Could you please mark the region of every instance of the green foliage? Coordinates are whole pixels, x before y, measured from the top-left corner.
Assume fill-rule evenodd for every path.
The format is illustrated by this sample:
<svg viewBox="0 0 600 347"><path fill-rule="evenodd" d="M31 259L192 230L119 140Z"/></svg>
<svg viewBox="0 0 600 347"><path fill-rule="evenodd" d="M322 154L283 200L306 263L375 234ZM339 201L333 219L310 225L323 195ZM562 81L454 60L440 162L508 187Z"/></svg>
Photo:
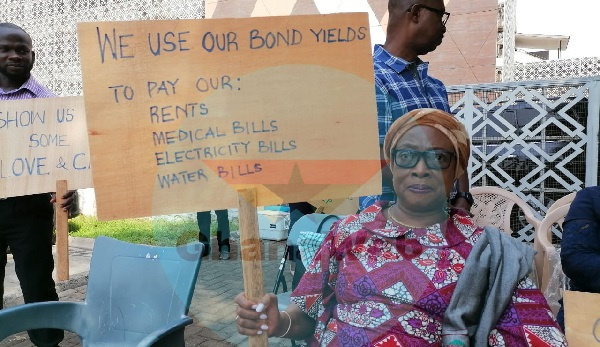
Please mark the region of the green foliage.
<svg viewBox="0 0 600 347"><path fill-rule="evenodd" d="M99 236L107 236L132 243L165 246L170 246L184 244L198 239L198 227L195 217L169 218L143 218L108 221L102 222L91 216L81 215L69 220L69 236L78 237L95 238ZM230 230L238 230L238 222L236 217L230 220ZM216 220L211 225L211 235L216 235Z"/></svg>

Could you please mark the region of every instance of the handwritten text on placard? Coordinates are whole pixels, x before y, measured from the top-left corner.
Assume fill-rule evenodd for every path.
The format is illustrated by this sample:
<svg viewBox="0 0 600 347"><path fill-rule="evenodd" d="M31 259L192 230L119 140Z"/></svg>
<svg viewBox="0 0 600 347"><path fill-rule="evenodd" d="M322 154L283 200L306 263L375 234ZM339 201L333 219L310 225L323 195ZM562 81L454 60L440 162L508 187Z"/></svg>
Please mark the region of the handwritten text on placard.
<svg viewBox="0 0 600 347"><path fill-rule="evenodd" d="M92 186L91 178L90 157L87 140L87 130L82 97L61 98L33 99L0 102L0 146L3 150L0 154L0 197L27 195L55 191L56 180L67 179L71 188L87 188Z"/></svg>
<svg viewBox="0 0 600 347"><path fill-rule="evenodd" d="M236 188L257 187L259 205L376 193L381 187L378 179L379 161L371 52L366 14L353 13L321 16L276 17L229 20L198 20L131 22L81 23L78 29L84 81L87 114L99 218L107 219L233 207L237 204Z"/></svg>

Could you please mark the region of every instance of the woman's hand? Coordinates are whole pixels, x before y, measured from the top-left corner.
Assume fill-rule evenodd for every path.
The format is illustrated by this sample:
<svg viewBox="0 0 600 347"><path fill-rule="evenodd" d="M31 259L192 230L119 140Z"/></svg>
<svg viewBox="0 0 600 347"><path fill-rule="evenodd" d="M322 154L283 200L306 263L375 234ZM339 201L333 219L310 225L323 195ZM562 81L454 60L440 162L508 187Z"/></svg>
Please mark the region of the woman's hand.
<svg viewBox="0 0 600 347"><path fill-rule="evenodd" d="M283 324L279 324L288 317L281 317L278 307L278 301L276 295L272 293L266 294L258 303L247 299L244 293L239 293L233 301L238 305L236 312L237 313L236 322L237 329L240 334L249 336L260 335L266 332L270 336L278 336L284 333L287 325L282 328Z"/></svg>

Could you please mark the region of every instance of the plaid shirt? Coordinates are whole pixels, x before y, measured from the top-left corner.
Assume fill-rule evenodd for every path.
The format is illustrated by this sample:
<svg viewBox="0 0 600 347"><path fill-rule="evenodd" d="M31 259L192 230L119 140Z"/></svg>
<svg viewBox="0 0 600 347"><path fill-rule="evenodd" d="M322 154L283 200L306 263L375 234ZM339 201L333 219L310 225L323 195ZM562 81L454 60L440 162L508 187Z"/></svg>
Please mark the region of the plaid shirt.
<svg viewBox="0 0 600 347"><path fill-rule="evenodd" d="M420 108L434 108L450 112L447 92L445 87L441 81L428 75L428 63L417 59L415 63L410 63L389 53L380 45L375 45L373 60L375 77L379 136L380 145L383 145L385 136L394 121L409 111ZM392 187L382 185L382 196L375 196L361 197L360 202L361 210L383 197L384 200L394 199L394 192Z"/></svg>
<svg viewBox="0 0 600 347"><path fill-rule="evenodd" d="M22 86L14 90L5 92L0 88L0 100L18 100L34 98L41 98L52 97L56 96L53 92L41 84L32 76L22 85Z"/></svg>
<svg viewBox="0 0 600 347"><path fill-rule="evenodd" d="M380 144L382 144L389 128L394 121L409 111L420 108L434 108L450 112L447 92L445 87L441 81L428 75L428 63L419 59L414 63L410 63L389 53L380 45L376 45L373 58L376 88L376 96ZM420 81L415 78L415 73L420 77Z"/></svg>

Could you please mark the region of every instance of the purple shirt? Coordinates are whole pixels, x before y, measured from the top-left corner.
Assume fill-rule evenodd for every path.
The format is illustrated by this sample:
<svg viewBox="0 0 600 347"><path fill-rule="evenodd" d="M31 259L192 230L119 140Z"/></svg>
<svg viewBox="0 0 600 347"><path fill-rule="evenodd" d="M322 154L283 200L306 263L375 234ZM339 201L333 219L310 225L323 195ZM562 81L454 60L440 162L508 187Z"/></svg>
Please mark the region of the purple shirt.
<svg viewBox="0 0 600 347"><path fill-rule="evenodd" d="M50 90L41 84L32 76L22 85L22 86L14 90L6 92L0 88L0 100L18 100L36 98L40 98L55 97L56 95Z"/></svg>

